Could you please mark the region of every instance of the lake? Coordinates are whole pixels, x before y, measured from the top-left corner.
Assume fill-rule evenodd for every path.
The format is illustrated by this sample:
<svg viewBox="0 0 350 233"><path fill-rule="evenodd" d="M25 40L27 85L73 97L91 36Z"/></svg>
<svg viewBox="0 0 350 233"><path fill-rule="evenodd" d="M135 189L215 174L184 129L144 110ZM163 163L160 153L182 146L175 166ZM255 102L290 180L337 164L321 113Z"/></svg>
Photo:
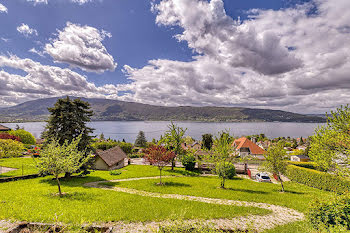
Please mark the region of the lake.
<svg viewBox="0 0 350 233"><path fill-rule="evenodd" d="M232 135L236 136L240 136L264 133L268 138L285 137L289 136L296 138L301 136L306 137L313 135L314 131L317 126L322 125L321 123L308 123L264 122L238 123L230 123L224 122L220 123L204 122L174 122L179 126L187 129L186 134L200 141L202 134L209 133L215 135L220 131L225 130L229 130ZM158 139L167 129L167 125L171 122L163 121L99 121L88 123L89 126L95 129L93 134L97 135L104 134L106 138L110 138L118 140L124 139L128 142L134 142L137 135L140 130L144 131L148 141L150 141L154 138ZM4 125L11 128L15 128L17 124L33 134L38 139L46 123L44 122L27 122L25 123L1 123Z"/></svg>

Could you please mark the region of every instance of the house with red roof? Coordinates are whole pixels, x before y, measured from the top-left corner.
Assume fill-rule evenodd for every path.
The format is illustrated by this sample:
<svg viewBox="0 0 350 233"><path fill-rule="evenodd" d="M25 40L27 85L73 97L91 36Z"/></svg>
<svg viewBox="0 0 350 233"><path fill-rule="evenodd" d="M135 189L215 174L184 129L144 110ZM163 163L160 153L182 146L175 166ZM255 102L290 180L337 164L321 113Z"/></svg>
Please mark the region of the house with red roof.
<svg viewBox="0 0 350 233"><path fill-rule="evenodd" d="M252 142L252 141L245 137L240 137L242 138L236 139L233 144L233 145L238 153L239 156L242 157L250 155L255 157L259 159L264 159L264 156L265 150L260 147L256 144Z"/></svg>

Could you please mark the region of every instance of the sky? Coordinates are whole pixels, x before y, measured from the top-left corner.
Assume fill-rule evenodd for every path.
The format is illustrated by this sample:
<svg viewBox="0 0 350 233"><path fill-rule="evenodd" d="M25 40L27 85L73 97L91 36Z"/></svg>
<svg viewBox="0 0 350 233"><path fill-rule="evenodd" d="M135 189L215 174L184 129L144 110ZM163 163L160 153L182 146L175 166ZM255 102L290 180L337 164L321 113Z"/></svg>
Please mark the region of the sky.
<svg viewBox="0 0 350 233"><path fill-rule="evenodd" d="M227 106L277 109L302 113L324 113L348 103L350 93L350 0L344 0L68 0L0 0L0 107L10 106L34 99L68 95L87 97L106 98L157 105L172 106Z"/></svg>

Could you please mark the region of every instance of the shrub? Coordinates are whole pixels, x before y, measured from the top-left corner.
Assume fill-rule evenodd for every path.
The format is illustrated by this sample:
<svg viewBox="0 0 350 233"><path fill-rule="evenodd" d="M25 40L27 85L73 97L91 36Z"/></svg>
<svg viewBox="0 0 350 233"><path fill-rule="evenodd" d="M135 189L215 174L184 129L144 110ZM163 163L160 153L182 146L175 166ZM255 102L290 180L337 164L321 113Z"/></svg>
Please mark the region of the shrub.
<svg viewBox="0 0 350 233"><path fill-rule="evenodd" d="M92 146L95 150L99 149L97 150L107 150L118 145L118 142L110 141L99 141L92 143Z"/></svg>
<svg viewBox="0 0 350 233"><path fill-rule="evenodd" d="M332 191L338 193L349 192L350 182L335 175L324 172L314 170L302 167L292 165L288 165L286 172L286 176L293 181L307 185L316 188L328 191Z"/></svg>
<svg viewBox="0 0 350 233"><path fill-rule="evenodd" d="M110 173L110 175L120 175L121 173L121 171L117 170L111 170Z"/></svg>
<svg viewBox="0 0 350 233"><path fill-rule="evenodd" d="M0 139L8 139L15 140L21 142L21 139L17 136L11 135L7 133L1 133L0 135Z"/></svg>
<svg viewBox="0 0 350 233"><path fill-rule="evenodd" d="M223 162L221 163L217 163L215 167L215 171L218 176L225 179L233 179L236 174L235 166L231 163L227 162Z"/></svg>
<svg viewBox="0 0 350 233"><path fill-rule="evenodd" d="M307 214L307 218L311 223L313 227L320 230L329 229L334 229L334 227L340 227L344 228L348 230L350 229L350 195L343 195L335 198L331 200L323 201L316 200L311 204Z"/></svg>
<svg viewBox="0 0 350 233"><path fill-rule="evenodd" d="M195 167L196 159L194 156L195 155L190 154L186 154L182 156L182 160L181 161L183 165L185 168L185 170L192 171L193 171Z"/></svg>
<svg viewBox="0 0 350 233"><path fill-rule="evenodd" d="M21 157L24 149L23 143L9 139L0 139L0 158Z"/></svg>
<svg viewBox="0 0 350 233"><path fill-rule="evenodd" d="M131 143L121 142L120 141L119 145L122 150L127 154L133 153L132 152L133 145Z"/></svg>
<svg viewBox="0 0 350 233"><path fill-rule="evenodd" d="M310 169L319 170L317 164L314 162L302 162L288 161L288 163L299 167L309 168Z"/></svg>
<svg viewBox="0 0 350 233"><path fill-rule="evenodd" d="M24 130L25 129L20 129L12 131L14 130L9 131L9 134L19 137L22 143L24 144L28 144L35 145L36 141L35 137L29 132Z"/></svg>

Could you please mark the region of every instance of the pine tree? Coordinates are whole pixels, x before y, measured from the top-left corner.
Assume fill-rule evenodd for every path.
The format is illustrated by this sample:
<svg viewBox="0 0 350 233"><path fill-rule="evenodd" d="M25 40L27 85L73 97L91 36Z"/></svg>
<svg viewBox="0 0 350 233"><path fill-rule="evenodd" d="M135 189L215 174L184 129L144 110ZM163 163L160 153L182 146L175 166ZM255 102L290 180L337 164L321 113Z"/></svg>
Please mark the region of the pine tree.
<svg viewBox="0 0 350 233"><path fill-rule="evenodd" d="M147 145L147 141L145 135L143 131L139 131L139 132L134 144L136 145L134 146L141 147L145 148Z"/></svg>
<svg viewBox="0 0 350 233"><path fill-rule="evenodd" d="M73 100L67 96L66 98L58 99L53 108L47 108L51 114L48 121L44 131L43 136L46 140L46 143L49 143L54 140L60 145L63 145L67 141L69 144L81 134L81 138L78 145L78 151L84 151L86 155L91 151L90 145L93 137L89 135L93 132L93 129L87 126L87 122L90 122L93 112L90 108L90 104L78 98Z"/></svg>

